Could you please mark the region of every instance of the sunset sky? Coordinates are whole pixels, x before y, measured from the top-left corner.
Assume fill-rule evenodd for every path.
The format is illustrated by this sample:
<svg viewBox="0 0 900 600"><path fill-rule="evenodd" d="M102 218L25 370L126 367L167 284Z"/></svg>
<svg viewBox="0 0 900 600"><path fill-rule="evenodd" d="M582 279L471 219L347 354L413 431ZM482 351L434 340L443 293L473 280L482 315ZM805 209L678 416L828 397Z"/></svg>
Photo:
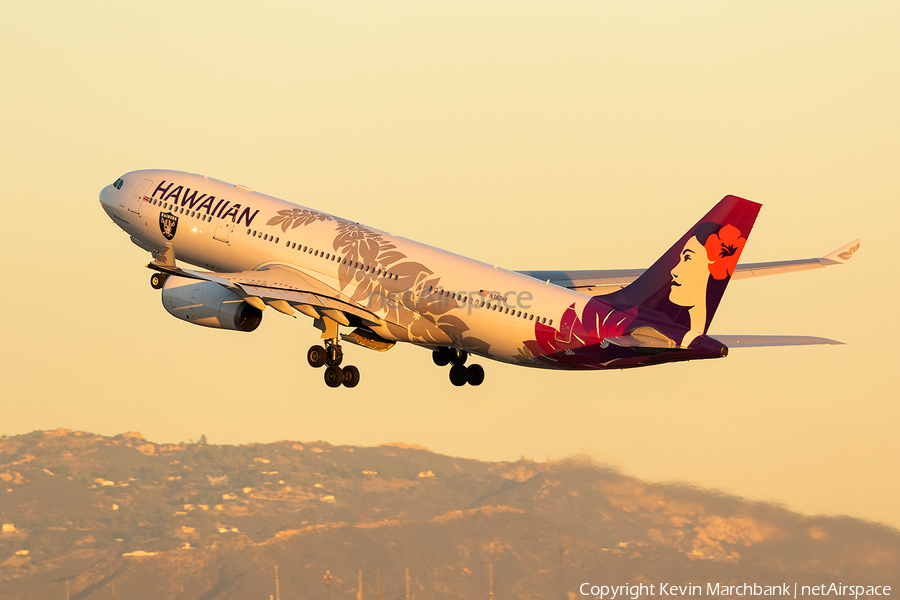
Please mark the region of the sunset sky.
<svg viewBox="0 0 900 600"><path fill-rule="evenodd" d="M290 439L359 445L404 441L453 455L489 460L556 459L580 453L651 481L683 481L816 514L847 514L900 527L900 404L897 393L900 190L900 4L796 2L274 2L272 3L7 3L0 13L0 169L3 213L2 388L0 435L66 427L109 435L136 430L157 443L197 440L232 444ZM733 350L727 358L624 371L581 373L535 370L484 361L485 385L456 389L423 349L399 346L383 354L348 346L346 355L363 373L359 388L330 390L305 360L305 350L319 339L310 319L269 312L253 334L199 328L170 317L149 283L148 256L99 209L98 191L126 172L145 168L181 169L218 178L510 269L647 267L723 196L732 193L764 204L742 259L749 262L822 256L858 237L869 242L847 266L730 284L710 333L819 335L846 341L846 346Z"/></svg>

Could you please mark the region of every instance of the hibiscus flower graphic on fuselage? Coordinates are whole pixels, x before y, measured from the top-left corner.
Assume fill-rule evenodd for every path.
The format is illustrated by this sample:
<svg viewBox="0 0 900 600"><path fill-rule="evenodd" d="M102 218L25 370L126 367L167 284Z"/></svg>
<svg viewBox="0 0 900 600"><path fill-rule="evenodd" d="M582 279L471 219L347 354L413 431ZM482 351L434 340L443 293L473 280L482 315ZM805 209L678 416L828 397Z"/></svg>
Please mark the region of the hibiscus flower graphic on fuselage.
<svg viewBox="0 0 900 600"><path fill-rule="evenodd" d="M558 328L535 322L535 341L525 341L524 345L535 358L558 365L573 367L592 365L602 350L599 345L605 338L623 335L636 318L636 309L625 311L614 309L610 304L595 297L590 299L585 306L580 319L574 303L560 317ZM595 347L591 352L581 351L586 347Z"/></svg>

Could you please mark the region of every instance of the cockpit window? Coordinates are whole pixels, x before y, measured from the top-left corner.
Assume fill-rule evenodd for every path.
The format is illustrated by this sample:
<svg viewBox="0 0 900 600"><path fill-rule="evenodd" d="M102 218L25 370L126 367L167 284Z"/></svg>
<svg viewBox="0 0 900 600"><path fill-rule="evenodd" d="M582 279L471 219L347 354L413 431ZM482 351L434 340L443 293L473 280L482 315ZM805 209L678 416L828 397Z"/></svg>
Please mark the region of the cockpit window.
<svg viewBox="0 0 900 600"><path fill-rule="evenodd" d="M121 177L114 182L113 186L117 189L121 189L123 185L124 181Z"/></svg>

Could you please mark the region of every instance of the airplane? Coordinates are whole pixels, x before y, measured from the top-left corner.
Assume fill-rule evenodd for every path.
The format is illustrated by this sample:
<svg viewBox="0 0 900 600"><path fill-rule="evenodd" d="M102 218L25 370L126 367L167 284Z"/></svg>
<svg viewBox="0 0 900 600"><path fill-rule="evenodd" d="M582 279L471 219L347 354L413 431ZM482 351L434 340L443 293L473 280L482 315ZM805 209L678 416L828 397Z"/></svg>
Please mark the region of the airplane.
<svg viewBox="0 0 900 600"><path fill-rule="evenodd" d="M453 386L480 385L486 376L481 364L466 364L469 355L527 367L572 370L624 369L680 361L726 357L729 347L840 344L831 339L803 336L709 336L707 332L729 281L845 264L863 245L859 239L821 258L747 264L737 264L762 205L733 195L725 196L646 270L510 271L348 220L202 175L170 170L139 170L125 174L98 194L103 211L141 248L152 254L150 286L161 291L162 306L174 317L199 326L246 332L255 331L268 307L284 315L307 315L321 334L322 343L308 348L307 361L313 368L325 367L324 380L329 387L355 387L361 378L357 367L343 365L343 342L382 352L403 341L431 350L434 363L448 369ZM178 261L206 270L180 267Z"/></svg>

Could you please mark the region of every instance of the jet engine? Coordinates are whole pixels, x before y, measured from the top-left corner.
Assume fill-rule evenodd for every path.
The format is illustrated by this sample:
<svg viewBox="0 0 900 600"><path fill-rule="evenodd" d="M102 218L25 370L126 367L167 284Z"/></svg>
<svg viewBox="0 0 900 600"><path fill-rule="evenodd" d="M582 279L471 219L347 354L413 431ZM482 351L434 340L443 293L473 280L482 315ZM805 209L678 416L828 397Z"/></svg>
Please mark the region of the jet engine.
<svg viewBox="0 0 900 600"><path fill-rule="evenodd" d="M254 331L262 321L262 311L248 304L239 296L230 290L214 282L204 281L172 275L167 278L162 289L162 304L171 315L188 322L208 327L249 332Z"/></svg>

